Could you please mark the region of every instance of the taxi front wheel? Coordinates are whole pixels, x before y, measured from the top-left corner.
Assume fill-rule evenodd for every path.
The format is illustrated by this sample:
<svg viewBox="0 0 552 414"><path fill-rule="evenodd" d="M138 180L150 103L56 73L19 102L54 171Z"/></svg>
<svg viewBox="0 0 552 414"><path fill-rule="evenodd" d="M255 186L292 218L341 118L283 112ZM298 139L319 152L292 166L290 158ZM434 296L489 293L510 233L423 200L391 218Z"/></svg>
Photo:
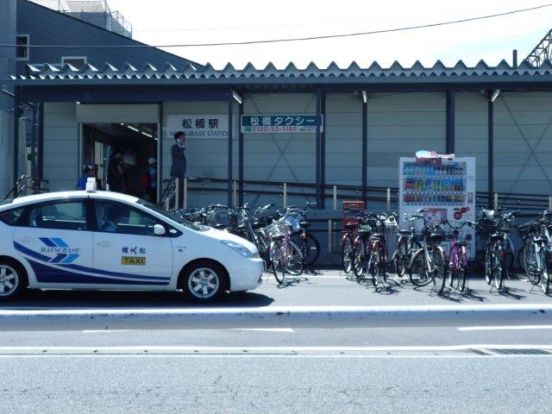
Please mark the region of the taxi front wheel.
<svg viewBox="0 0 552 414"><path fill-rule="evenodd" d="M197 302L209 302L214 300L221 296L226 289L226 272L224 268L216 263L207 261L202 261L194 264L186 269L184 282L182 287L186 295L191 299Z"/></svg>
<svg viewBox="0 0 552 414"><path fill-rule="evenodd" d="M13 298L20 294L26 285L26 275L24 270L21 265L11 260L5 259L0 259L0 301Z"/></svg>

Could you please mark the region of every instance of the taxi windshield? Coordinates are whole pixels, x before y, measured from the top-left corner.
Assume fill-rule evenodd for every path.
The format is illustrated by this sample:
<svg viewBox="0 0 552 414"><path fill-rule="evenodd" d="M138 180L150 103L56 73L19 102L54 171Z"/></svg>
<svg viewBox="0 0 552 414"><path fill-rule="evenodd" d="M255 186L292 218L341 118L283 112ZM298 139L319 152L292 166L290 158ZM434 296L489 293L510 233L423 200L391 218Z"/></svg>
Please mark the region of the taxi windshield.
<svg viewBox="0 0 552 414"><path fill-rule="evenodd" d="M166 211L162 209L156 205L142 199L138 199L137 203L150 209L160 214L169 219L196 231L205 231L209 229L205 226L194 223L182 217L175 213L170 211Z"/></svg>

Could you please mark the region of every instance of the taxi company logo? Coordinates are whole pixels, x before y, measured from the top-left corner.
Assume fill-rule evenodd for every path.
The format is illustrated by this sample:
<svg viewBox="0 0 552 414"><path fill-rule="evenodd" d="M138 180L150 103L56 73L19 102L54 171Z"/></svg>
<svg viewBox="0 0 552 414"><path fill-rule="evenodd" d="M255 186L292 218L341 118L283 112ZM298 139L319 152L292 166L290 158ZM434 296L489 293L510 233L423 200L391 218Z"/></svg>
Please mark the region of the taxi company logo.
<svg viewBox="0 0 552 414"><path fill-rule="evenodd" d="M73 248L68 246L62 239L58 238L40 238L41 242L46 246L41 248L41 253L53 254L57 254L47 262L51 263L68 264L73 263L76 259L80 257L80 248Z"/></svg>
<svg viewBox="0 0 552 414"><path fill-rule="evenodd" d="M121 259L121 264L124 265L137 265L142 266L146 265L146 258L144 257L127 256L123 256Z"/></svg>

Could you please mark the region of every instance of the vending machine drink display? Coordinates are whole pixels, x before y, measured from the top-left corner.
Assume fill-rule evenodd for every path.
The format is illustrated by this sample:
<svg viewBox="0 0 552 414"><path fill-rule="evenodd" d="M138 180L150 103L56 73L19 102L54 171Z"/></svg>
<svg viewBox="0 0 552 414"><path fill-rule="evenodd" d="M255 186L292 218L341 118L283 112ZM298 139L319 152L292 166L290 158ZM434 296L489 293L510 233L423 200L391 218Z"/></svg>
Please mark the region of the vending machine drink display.
<svg viewBox="0 0 552 414"><path fill-rule="evenodd" d="M399 202L400 224L401 228L408 228L409 222L405 220L405 214L409 216L416 213L420 208L428 211L424 214L431 224L441 222L443 218L447 218L450 223L455 226L465 221L475 221L475 157L456 158L452 155L443 155L421 150L417 157L409 158L401 157L399 163ZM474 227L464 226L460 234L461 239L468 238L470 257L473 257L475 250L475 231ZM421 230L423 222L416 223L416 229ZM443 246L448 249L446 240ZM444 230L448 230L445 225Z"/></svg>

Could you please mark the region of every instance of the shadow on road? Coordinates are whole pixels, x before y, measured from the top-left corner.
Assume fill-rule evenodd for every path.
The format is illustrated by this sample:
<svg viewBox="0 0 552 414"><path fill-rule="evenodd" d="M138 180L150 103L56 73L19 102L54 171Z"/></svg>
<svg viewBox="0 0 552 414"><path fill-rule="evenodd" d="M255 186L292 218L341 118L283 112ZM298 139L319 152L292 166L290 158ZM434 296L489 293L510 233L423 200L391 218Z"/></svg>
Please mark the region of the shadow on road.
<svg viewBox="0 0 552 414"><path fill-rule="evenodd" d="M24 296L16 300L3 304L0 308L5 310L14 309L45 309L78 308L82 309L91 308L121 309L130 308L157 308L172 309L193 308L246 307L262 307L271 305L274 299L265 295L252 292L243 292L227 294L221 297L215 304L199 304L186 299L182 293L174 292L120 292L94 291L46 291L34 290L26 292Z"/></svg>

